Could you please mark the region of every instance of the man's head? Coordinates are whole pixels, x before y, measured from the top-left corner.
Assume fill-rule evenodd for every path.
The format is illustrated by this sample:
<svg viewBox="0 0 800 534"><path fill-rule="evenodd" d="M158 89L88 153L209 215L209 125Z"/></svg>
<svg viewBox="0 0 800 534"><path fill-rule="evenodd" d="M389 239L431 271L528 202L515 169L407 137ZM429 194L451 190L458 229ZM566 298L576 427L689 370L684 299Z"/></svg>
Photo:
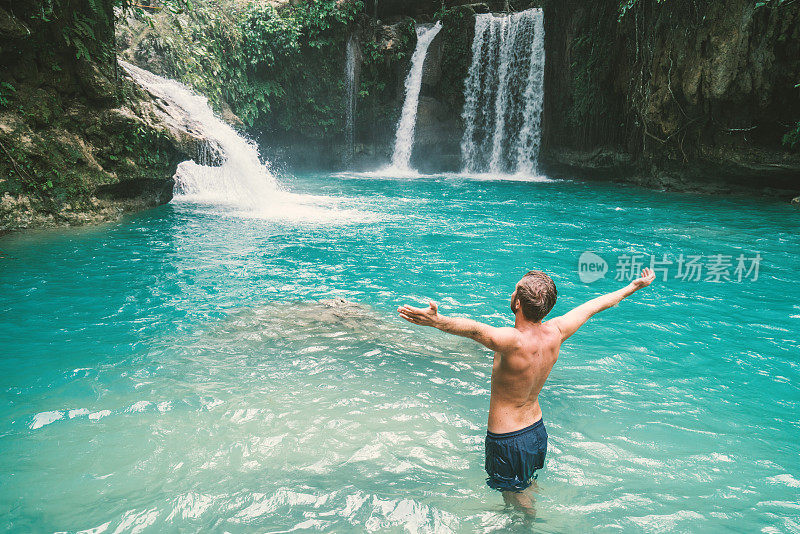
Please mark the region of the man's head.
<svg viewBox="0 0 800 534"><path fill-rule="evenodd" d="M535 322L540 322L551 310L556 303L557 291L554 283L548 275L541 271L532 270L525 274L518 283L511 299L511 309L515 314L519 309L527 320Z"/></svg>

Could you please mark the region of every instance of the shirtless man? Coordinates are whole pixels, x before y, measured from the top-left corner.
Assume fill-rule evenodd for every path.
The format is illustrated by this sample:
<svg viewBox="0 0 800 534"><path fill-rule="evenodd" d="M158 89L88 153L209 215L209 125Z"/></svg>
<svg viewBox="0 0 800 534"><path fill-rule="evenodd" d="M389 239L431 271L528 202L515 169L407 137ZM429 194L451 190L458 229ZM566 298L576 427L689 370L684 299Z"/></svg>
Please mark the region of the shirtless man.
<svg viewBox="0 0 800 534"><path fill-rule="evenodd" d="M540 271L529 271L517 284L510 303L515 319L514 327L497 328L465 318L448 317L438 314L437 304L431 302L426 310L405 305L397 309L401 317L412 323L433 327L448 333L470 338L495 351L491 379L491 391L487 434L485 442L485 468L488 475L487 485L502 492L506 504L513 504L529 513L533 513L531 498L523 491L531 486L535 471L543 468L547 446L547 433L544 426L538 396L558 357L561 344L581 327L592 316L615 305L638 290L649 285L655 278L653 271L647 268L641 271L641 276L623 288L591 300L558 317L542 322L556 303L557 293L555 285L548 275Z"/></svg>

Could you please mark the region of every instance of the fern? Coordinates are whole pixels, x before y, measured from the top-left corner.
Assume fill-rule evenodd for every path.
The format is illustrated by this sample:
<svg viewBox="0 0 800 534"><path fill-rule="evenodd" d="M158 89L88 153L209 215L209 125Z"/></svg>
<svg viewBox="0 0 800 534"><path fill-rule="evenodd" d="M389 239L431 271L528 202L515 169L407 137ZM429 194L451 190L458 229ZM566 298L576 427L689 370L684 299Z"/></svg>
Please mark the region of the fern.
<svg viewBox="0 0 800 534"><path fill-rule="evenodd" d="M788 147L792 149L800 148L800 121L798 121L796 125L791 129L782 137L782 141L783 145Z"/></svg>
<svg viewBox="0 0 800 534"><path fill-rule="evenodd" d="M6 108L10 102L12 96L16 91L15 87L11 83L7 82L0 82L0 108Z"/></svg>

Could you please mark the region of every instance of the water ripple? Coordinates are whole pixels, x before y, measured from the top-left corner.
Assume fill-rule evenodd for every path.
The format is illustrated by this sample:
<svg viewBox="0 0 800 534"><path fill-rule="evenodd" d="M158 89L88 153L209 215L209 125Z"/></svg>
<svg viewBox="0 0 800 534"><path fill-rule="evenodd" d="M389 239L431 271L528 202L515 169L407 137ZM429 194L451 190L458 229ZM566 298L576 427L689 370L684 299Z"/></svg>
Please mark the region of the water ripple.
<svg viewBox="0 0 800 534"><path fill-rule="evenodd" d="M618 286L611 276L590 285L580 283L574 270L581 251L593 250L611 262L619 253L762 253L765 268L757 282L713 284L668 280L600 315L565 345L541 399L550 438L547 464L538 481L536 530L546 532L799 531L796 503L800 501L796 448L800 427L798 304L798 215L788 207L752 199L695 198L601 184L459 180L450 177L399 179L310 176L289 185L314 207L376 214L360 222L229 217L190 203L167 206L102 227L15 235L0 239L0 367L0 495L6 530L111 532L172 531L486 532L531 531L523 518L504 509L500 497L485 487L482 452L492 355L472 342L405 324L393 314L397 304L438 300L444 313L468 315L498 325L509 324L508 297L518 276L533 266L551 272L560 290L556 313Z"/></svg>

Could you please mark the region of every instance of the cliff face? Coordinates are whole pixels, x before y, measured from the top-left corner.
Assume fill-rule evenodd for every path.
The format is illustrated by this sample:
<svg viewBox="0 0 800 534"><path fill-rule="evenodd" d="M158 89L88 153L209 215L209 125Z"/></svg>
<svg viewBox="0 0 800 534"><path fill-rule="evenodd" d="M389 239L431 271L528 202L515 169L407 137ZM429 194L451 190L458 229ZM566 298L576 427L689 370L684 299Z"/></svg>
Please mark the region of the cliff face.
<svg viewBox="0 0 800 534"><path fill-rule="evenodd" d="M51 4L60 8L50 14L45 5L0 2L0 148L0 233L23 228L85 224L116 219L124 212L147 208L170 201L172 195L172 177L179 162L196 156L198 144L205 141L191 132L191 128L170 122L168 110L135 85L117 66L113 48L113 22L112 3L76 1ZM94 22L93 39L76 44L76 38L64 21L77 20L81 17Z"/></svg>
<svg viewBox="0 0 800 534"><path fill-rule="evenodd" d="M550 172L625 179L656 187L723 190L738 187L769 187L794 191L800 190L800 155L782 144L782 136L800 120L800 116L800 36L800 3L775 1L759 8L750 0L699 3L680 0L668 3L640 0L619 20L619 2L603 0L589 4L575 0L546 1L546 57L544 125L542 160Z"/></svg>
<svg viewBox="0 0 800 534"><path fill-rule="evenodd" d="M460 142L462 134L463 84L469 66L475 13L545 7L545 88L541 169L550 174L625 180L659 188L717 191L744 188L800 189L800 153L781 142L800 117L800 2L785 0L756 1L698 2L691 0L609 0L489 1L439 0L364 2L364 11L354 14L352 1L334 3L341 13L327 11L325 29L313 23L308 6L330 3L274 2L274 11L228 1L230 9L200 2L176 24L165 11L150 30L135 28L118 39L123 53L134 62L195 86L225 113L228 103L273 162L296 168L378 167L389 162L404 91L403 84L414 43L413 24L441 17L445 26L429 48L421 91L412 164L424 172L460 170ZM345 131L345 46L351 35L357 38L359 50L354 158L349 160ZM296 46L279 49L258 47L276 42L275 25L297 32ZM273 63L263 64L262 57L280 52Z"/></svg>

